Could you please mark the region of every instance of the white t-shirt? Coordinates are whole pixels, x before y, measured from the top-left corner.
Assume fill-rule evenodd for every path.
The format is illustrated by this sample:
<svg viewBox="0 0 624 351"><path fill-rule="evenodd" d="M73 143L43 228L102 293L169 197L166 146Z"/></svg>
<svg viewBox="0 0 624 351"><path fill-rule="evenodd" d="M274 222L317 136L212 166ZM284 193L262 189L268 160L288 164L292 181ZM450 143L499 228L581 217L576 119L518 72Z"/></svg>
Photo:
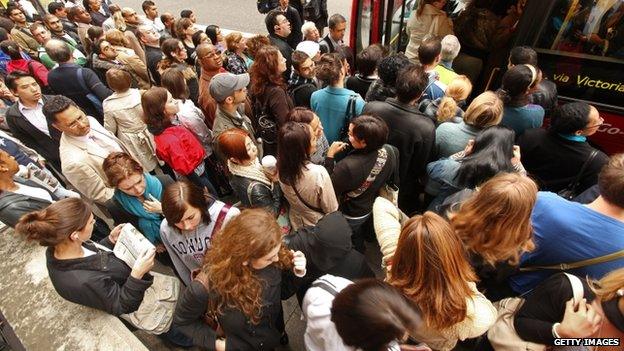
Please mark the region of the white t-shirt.
<svg viewBox="0 0 624 351"><path fill-rule="evenodd" d="M16 193L21 194L26 196L33 197L49 201L54 202L51 196L47 191L43 189L17 183L16 184L18 188L12 192Z"/></svg>

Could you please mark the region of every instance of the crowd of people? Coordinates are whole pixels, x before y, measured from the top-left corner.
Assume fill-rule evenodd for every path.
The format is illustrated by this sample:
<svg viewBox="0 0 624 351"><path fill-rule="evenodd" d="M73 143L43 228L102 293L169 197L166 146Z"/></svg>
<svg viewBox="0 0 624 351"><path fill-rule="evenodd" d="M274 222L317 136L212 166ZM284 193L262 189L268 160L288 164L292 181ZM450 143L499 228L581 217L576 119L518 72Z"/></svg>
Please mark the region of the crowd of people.
<svg viewBox="0 0 624 351"><path fill-rule="evenodd" d="M604 123L597 108L584 102L557 103L556 85L543 76L533 47L512 47L498 90L477 91L479 79L454 72L453 63L467 39L454 36L454 22L444 10L446 0L421 0L406 23L410 41L404 54L375 43L354 54L344 41L347 19L341 14L328 15L326 0L258 1L268 34L223 33L218 25L203 26L193 10L160 14L153 0L142 1L142 12L103 0L51 1L45 14L34 13L20 1L10 1L0 18L0 105L5 112L0 129L0 220L26 238L47 247L46 262L52 285L64 299L121 317L130 327L159 335L173 345L218 350L272 350L289 342L281 301L296 295L306 322L304 339L307 350L546 350L558 338L624 338L624 154L606 155L587 140ZM153 245L129 264L112 252L123 228L129 222ZM524 5L520 0L497 25L497 43L510 37ZM474 1L456 21L459 26L483 1ZM155 262L170 267L176 276L153 273ZM366 250L379 250L367 259Z"/></svg>

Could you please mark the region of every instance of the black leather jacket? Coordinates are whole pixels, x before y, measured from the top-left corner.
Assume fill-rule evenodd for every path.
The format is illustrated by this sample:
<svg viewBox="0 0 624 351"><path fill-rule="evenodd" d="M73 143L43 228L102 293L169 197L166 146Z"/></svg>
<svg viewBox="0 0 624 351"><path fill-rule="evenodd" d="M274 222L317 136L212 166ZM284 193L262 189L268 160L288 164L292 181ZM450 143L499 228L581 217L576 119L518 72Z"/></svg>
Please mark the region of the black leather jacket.
<svg viewBox="0 0 624 351"><path fill-rule="evenodd" d="M233 175L230 181L231 186L244 207L254 208L261 207L265 208L278 215L281 206L282 192L279 183L275 183L272 189L265 184L255 180L241 176Z"/></svg>

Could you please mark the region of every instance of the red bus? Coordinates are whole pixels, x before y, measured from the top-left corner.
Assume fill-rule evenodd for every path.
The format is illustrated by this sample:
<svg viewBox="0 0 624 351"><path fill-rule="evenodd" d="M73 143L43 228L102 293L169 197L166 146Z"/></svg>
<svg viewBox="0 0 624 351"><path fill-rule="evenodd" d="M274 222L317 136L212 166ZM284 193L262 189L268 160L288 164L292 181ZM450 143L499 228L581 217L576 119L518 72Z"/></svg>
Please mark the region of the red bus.
<svg viewBox="0 0 624 351"><path fill-rule="evenodd" d="M544 76L557 84L560 102L584 101L598 107L605 122L591 139L595 145L610 154L624 151L624 45L622 39L624 35L624 0L528 0L518 22L513 36L504 49L489 54L504 58L495 64L486 57L479 58L483 64L476 75L457 71L467 75L477 82L475 92L496 88L496 84L487 84L498 81L506 69L508 53L511 48L518 45L532 46L538 52L539 64ZM410 39L404 28L418 0L352 0L350 36L351 48L357 52L372 43L381 43L402 52ZM465 10L469 0L457 0L447 2L447 12L454 19ZM504 16L505 8L516 1L489 1L493 12ZM463 46L461 56L471 58L472 52ZM462 42L462 33L454 33Z"/></svg>

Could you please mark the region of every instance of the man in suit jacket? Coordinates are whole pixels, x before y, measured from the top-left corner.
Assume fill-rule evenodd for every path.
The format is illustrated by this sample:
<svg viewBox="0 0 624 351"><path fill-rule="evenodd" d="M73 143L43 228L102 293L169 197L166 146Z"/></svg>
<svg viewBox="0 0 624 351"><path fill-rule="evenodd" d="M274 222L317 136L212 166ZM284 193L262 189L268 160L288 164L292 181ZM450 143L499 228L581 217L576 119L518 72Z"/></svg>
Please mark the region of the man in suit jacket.
<svg viewBox="0 0 624 351"><path fill-rule="evenodd" d="M269 33L269 38L272 45L277 47L286 61L287 69L284 73L284 77L287 82L290 76L292 62L291 58L294 48L288 43L288 39L291 33L291 25L289 21L279 9L275 9L270 11L265 18L265 23L267 30Z"/></svg>
<svg viewBox="0 0 624 351"><path fill-rule="evenodd" d="M112 152L120 152L126 150L125 146L114 135L108 131L92 117L87 116L72 100L63 96L57 95L51 97L45 104L43 110L48 121L55 128L62 132L59 150L63 173L67 180L87 198L105 206L114 194L114 189L108 186L102 165L105 158Z"/></svg>
<svg viewBox="0 0 624 351"><path fill-rule="evenodd" d="M18 97L18 101L9 108L6 114L7 123L13 135L24 144L43 156L52 168L59 172L61 168L59 153L59 142L61 134L58 130L50 126L43 113L43 107L45 103L50 97L42 95L41 90L35 79L30 74L19 71L14 71L5 78L5 83L14 95Z"/></svg>

